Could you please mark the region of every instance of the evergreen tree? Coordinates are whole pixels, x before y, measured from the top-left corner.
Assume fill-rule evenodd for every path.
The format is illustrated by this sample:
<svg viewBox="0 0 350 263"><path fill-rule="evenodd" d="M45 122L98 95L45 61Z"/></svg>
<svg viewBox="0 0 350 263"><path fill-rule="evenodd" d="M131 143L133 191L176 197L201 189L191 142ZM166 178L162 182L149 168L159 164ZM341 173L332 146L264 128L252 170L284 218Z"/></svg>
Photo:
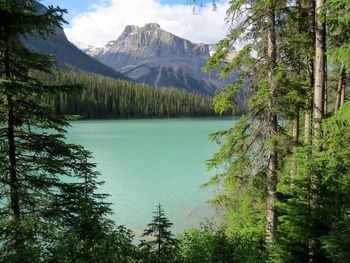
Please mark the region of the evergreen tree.
<svg viewBox="0 0 350 263"><path fill-rule="evenodd" d="M173 234L171 233L170 229L173 224L169 220L165 215L164 211L160 203L154 213L151 223L147 225L148 228L144 230L142 237L147 237L149 240L142 240L140 246L141 250L146 251L146 256L150 257L145 262L176 262L177 245L177 241Z"/></svg>
<svg viewBox="0 0 350 263"><path fill-rule="evenodd" d="M347 102L337 113L330 117L325 119L322 125L322 138L320 142L322 149L317 151L311 148L318 148L318 146L303 145L299 146L295 158L298 168L293 187L290 187L288 177L283 177L279 186L279 192L288 198L280 201L279 210L281 223L278 230L278 243L282 253L281 260L288 262L304 262L312 260L318 262L346 262L349 256L348 252L349 240L348 235L350 227L349 222L349 204L348 195L350 187L350 181L348 156L349 147L344 147L349 136L349 120L350 109ZM315 243L310 256L310 240ZM306 158L313 151L312 159ZM309 201L312 196L312 202Z"/></svg>
<svg viewBox="0 0 350 263"><path fill-rule="evenodd" d="M60 222L58 229L58 239L53 241L45 261L53 262L127 262L137 255L136 248L132 243L133 239L133 234L123 226L116 227L114 223L108 217L111 213L110 204L105 202L108 195L98 193L98 186L104 182L97 182L98 173L91 173L86 164L82 163L84 167L80 176L81 182L71 183L65 185L61 194L56 196L53 206L63 211L59 218Z"/></svg>
<svg viewBox="0 0 350 263"><path fill-rule="evenodd" d="M283 142L288 137L278 118L285 108L281 106L285 95L283 91L289 83L283 81L286 75L284 66L281 62L281 56L279 51L280 41L277 34L278 26L282 23L286 6L286 1L231 1L227 16L227 21L233 21L231 30L225 39L219 42L216 53L209 60L206 67L207 71L214 67L220 67L223 75L233 70L238 71L239 77L235 83L219 91L218 95L214 100L216 110L223 111L233 107L233 97L241 87L249 82L253 93L248 102L248 109L237 124L232 129L214 134L212 138L217 142L223 145L220 151L208 162L209 168L227 164L227 169L222 173L215 176L210 183L223 183L225 190L215 201L228 207L232 218L240 218L242 204L246 205L246 209L257 211L252 221L259 222L255 229L257 235L261 237L262 225L265 225L265 234L267 243L272 244L274 237L274 233L277 226L277 215L274 206L276 199L276 189L279 167L284 157L291 148L291 144ZM241 39L247 44L239 51L230 63L222 65L229 51ZM240 232L240 227L234 228ZM247 223L251 221L241 219Z"/></svg>
<svg viewBox="0 0 350 263"><path fill-rule="evenodd" d="M61 211L57 219L60 223L58 233L59 239L53 243L51 252L52 262L85 262L103 260L109 254L105 249L107 237L109 230L114 228L113 223L108 220L106 216L111 212L109 204L104 201L107 196L96 192L100 183L96 181L98 173L92 172L85 160L81 162L82 167L77 176L80 180L78 182L62 184L62 189L61 193L57 194L52 205L54 209Z"/></svg>
<svg viewBox="0 0 350 263"><path fill-rule="evenodd" d="M0 222L1 226L0 235L0 262L42 262L55 242L58 233L66 224L74 222L62 220L69 214L72 219L75 213L80 213L73 230L79 233L78 237L84 237L83 244L84 256L91 257L86 251L93 249L94 244L88 243L88 232L92 231L98 237L101 232L98 228L105 224L100 221L102 216L109 211L109 206L96 200L94 177L95 164L89 164L90 154L80 146L65 143L64 129L68 124L63 120L55 117L49 108L38 101L38 96L47 96L76 89L72 86L55 86L45 85L32 76L32 71L39 71L49 73L53 61L51 57L32 53L23 46L20 39L38 33L44 36L54 33L54 29L61 26L63 10L59 8L50 7L43 13L37 11L38 4L34 1L25 0L15 1L5 0L0 2L0 97L1 101L0 114L1 127L0 134L1 139L0 144L0 185L1 193ZM79 201L86 207L92 205L91 210L85 210L85 214L77 206L76 200L70 199L74 196L80 197ZM76 240L70 240L69 246L73 246ZM69 183L81 180L83 184ZM57 205L57 200L61 200L60 205Z"/></svg>

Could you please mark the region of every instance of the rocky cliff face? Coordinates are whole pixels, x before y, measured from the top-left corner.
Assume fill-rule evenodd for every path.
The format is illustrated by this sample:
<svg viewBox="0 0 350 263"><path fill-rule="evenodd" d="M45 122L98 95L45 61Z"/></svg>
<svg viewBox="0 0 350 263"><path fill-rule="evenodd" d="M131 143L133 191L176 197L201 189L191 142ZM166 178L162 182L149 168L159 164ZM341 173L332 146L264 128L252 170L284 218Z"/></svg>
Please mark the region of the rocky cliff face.
<svg viewBox="0 0 350 263"><path fill-rule="evenodd" d="M108 42L105 47L99 48L90 47L85 52L94 58L133 79L144 82L156 87L170 86L202 93L212 94L216 88L223 86L233 79L221 81L217 78L215 73L205 74L202 72L202 68L205 64L212 51L212 46L201 43L197 44L181 38L161 29L159 25L154 23L149 23L143 27L131 26L127 26L121 36L116 40Z"/></svg>

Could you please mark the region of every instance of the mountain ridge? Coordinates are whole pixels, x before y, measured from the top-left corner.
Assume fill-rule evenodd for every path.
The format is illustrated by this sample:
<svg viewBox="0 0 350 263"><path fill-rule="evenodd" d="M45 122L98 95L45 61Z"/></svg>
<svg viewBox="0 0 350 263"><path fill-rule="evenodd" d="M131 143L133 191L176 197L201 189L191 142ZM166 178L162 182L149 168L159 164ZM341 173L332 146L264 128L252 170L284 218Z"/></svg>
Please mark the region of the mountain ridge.
<svg viewBox="0 0 350 263"><path fill-rule="evenodd" d="M94 58L131 78L148 84L156 87L171 86L189 91L194 91L207 94L213 94L217 88L221 87L226 85L234 79L234 73L226 80L220 80L216 75L216 71L206 74L202 72L202 68L213 51L213 45L201 43L193 43L164 30L156 23L147 23L143 27L128 25L117 39L109 41L105 46L100 48L90 47L84 51Z"/></svg>

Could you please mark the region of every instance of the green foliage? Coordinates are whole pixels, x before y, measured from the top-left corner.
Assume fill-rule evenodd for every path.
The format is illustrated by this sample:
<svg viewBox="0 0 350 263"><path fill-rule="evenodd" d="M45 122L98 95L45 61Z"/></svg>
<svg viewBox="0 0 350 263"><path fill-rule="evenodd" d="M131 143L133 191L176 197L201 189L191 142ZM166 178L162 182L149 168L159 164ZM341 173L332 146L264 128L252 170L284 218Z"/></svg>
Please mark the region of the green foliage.
<svg viewBox="0 0 350 263"><path fill-rule="evenodd" d="M58 235L60 239L54 249L65 253L61 254L55 251L50 253L56 257L53 262L61 260L64 262L74 259L81 262L88 261L95 261L109 254L107 244L105 243L108 237L108 231L114 227L112 223L106 217L111 211L108 203L103 202L107 195L97 193L98 187L101 183L96 181L98 173L91 173L87 164L82 163L82 168L78 176L80 182L68 183L62 188L62 193L56 196L52 206L57 210L61 210L62 212L59 218L60 222ZM60 249L63 245L66 249Z"/></svg>
<svg viewBox="0 0 350 263"><path fill-rule="evenodd" d="M78 120L82 118L80 115L65 115L64 118L65 120L70 121Z"/></svg>
<svg viewBox="0 0 350 263"><path fill-rule="evenodd" d="M81 233L77 233L73 227L68 231L64 233L61 233L58 243L55 243L47 258L45 258L45 262L60 262L64 263L73 262L101 262L112 263L116 262L125 263L137 262L139 255L137 248L133 243L133 234L123 226L116 228L111 224L104 224L102 229L98 232L98 236L93 237L91 240L81 240Z"/></svg>
<svg viewBox="0 0 350 263"><path fill-rule="evenodd" d="M302 109L312 101L313 75L312 69L315 52L312 1L230 1L227 19L231 24L230 32L225 39L219 42L217 52L209 59L206 70L216 67L220 68L223 76L234 69L241 76L239 80L250 80L253 94L248 102L248 109L233 128L215 133L210 137L222 147L207 163L209 168L219 168L219 172L205 185L216 184L220 185L220 191L212 202L224 208L225 232L231 236L247 237L251 240L263 240L266 209L265 204L269 180L265 177L268 173L269 152L276 152L278 160L279 193L273 198L280 201L277 205L280 223L277 229L275 243L268 248L269 262L307 262L312 249L317 262L344 262L349 252L344 248L349 247L348 230L348 185L349 176L347 172L348 154L345 146L349 140L346 109L324 121L321 151L310 145L301 145L301 140L292 128L302 130L303 126L293 126L297 120L298 125L300 113L304 113ZM322 9L324 18L327 16L329 56L332 62L340 64L328 67L337 69L348 62L349 29L348 0L329 0ZM220 112L232 108L234 87L241 86L241 82L237 82L219 92L214 101L215 109ZM269 38L267 18L274 12L274 18L277 44L276 65L271 73L271 64L268 46ZM234 44L241 40L249 44L240 50L232 60L225 64L228 55ZM279 124L278 129L271 134L270 119L276 115ZM271 82L277 83L277 91L273 90ZM331 98L335 95L329 90L327 95ZM267 77L268 73L273 76L273 81Z"/></svg>
<svg viewBox="0 0 350 263"><path fill-rule="evenodd" d="M161 204L159 204L156 211L153 213L154 215L151 222L147 226L148 228L144 230L142 237L146 237L148 240L142 240L140 244L140 248L144 255L146 259L144 262L177 262L177 241L173 234L171 233L170 229L173 224L171 223L165 215Z"/></svg>
<svg viewBox="0 0 350 263"><path fill-rule="evenodd" d="M214 110L215 112L220 114L220 115L224 114L230 110L232 113L239 112L239 108L236 103L236 99L235 99L237 94L241 89L243 81L244 80L238 80L233 84L227 85L226 87L219 89L218 90L213 100Z"/></svg>
<svg viewBox="0 0 350 263"><path fill-rule="evenodd" d="M214 116L215 114L212 108L212 98L208 96L187 92L173 88L153 88L144 84L121 80L117 80L88 73L67 72L59 71L52 75L34 74L46 84L55 85L66 85L79 84L84 87L82 91L68 94L61 93L56 95L45 96L41 96L41 101L48 105L52 105L52 109L55 114L59 116L70 115L80 115L83 119L110 118L159 118L182 117L193 117Z"/></svg>
<svg viewBox="0 0 350 263"><path fill-rule="evenodd" d="M232 245L227 237L223 231L215 231L209 226L203 226L199 229L194 228L187 230L179 236L179 245L180 253L184 263L201 263L232 262L233 256L233 249Z"/></svg>
<svg viewBox="0 0 350 263"><path fill-rule="evenodd" d="M202 225L200 229L191 228L187 230L179 236L179 248L182 259L184 263L228 263L239 262L243 263L250 262L263 262L264 258L262 243L262 240L257 240L252 236L248 235L236 236L229 236L221 229L216 230L212 225Z"/></svg>
<svg viewBox="0 0 350 263"><path fill-rule="evenodd" d="M308 146L300 146L295 158L298 168L298 173L291 185L288 171L284 176L279 188L283 197L278 207L281 212L278 242L285 254L284 260L294 262L303 262L307 259L309 240L315 240L317 246L316 257L327 262L345 262L350 257L348 250L350 243L349 235L350 227L349 215L350 207L350 173L350 151L349 147L344 147L350 139L350 104L347 103L335 114L324 121L323 125L322 150L313 154L313 158L309 160L310 153L314 151Z"/></svg>
<svg viewBox="0 0 350 263"><path fill-rule="evenodd" d="M325 3L322 9L323 14L327 16L328 35L327 41L330 48L327 50L327 54L330 56L331 60L334 64L344 64L346 68L350 69L350 32L350 9L349 4L347 0L330 0Z"/></svg>
<svg viewBox="0 0 350 263"><path fill-rule="evenodd" d="M36 71L49 73L52 62L51 57L32 53L21 44L20 37L39 33L45 35L53 33L55 27L60 27L64 10L50 7L46 12L38 14L36 1L5 1L0 2L0 110L0 202L0 262L31 262L114 262L119 258L121 262L127 262L129 251L133 249L131 232L123 228L114 229L114 224L106 218L110 212L109 204L102 201L106 196L96 191L100 184L97 180L98 174L95 170L95 164L91 163L91 154L80 146L66 143L64 135L68 122L51 114L50 108L38 101L38 97L47 96L71 89L75 91L75 86L65 87L43 84L29 72ZM123 247L123 251L117 250Z"/></svg>

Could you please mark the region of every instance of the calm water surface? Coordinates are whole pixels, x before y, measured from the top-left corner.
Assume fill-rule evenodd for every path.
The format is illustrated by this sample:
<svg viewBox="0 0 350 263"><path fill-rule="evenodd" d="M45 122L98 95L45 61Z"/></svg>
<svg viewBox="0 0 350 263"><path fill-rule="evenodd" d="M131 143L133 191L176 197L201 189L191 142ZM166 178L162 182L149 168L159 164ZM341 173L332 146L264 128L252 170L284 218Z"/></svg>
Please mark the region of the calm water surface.
<svg viewBox="0 0 350 263"><path fill-rule="evenodd" d="M67 141L82 145L87 149L92 152L98 169L102 173L101 180L106 181L101 190L111 195L108 201L113 203L112 207L115 214L112 216L116 223L125 225L133 230L138 236L150 220L156 205L162 203L169 219L174 223L173 229L176 233L188 227L197 225L207 217L211 216L212 212L206 202L213 194L213 190L198 188L201 184L205 183L215 171L208 172L205 165L205 160L209 159L218 147L208 140L208 135L215 131L231 127L236 119L218 119L182 119L160 120L118 120L78 121L72 122L67 135Z"/></svg>

